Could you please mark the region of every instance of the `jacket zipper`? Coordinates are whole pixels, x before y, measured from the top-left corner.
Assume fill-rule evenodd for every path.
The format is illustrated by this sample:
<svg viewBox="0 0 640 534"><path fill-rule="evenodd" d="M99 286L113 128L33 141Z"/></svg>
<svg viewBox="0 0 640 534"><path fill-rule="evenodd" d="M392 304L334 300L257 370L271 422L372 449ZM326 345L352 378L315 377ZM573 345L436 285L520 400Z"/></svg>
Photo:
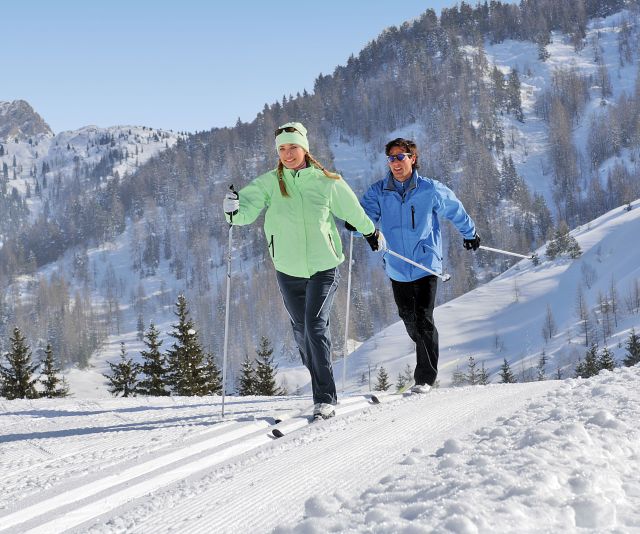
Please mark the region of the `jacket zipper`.
<svg viewBox="0 0 640 534"><path fill-rule="evenodd" d="M273 258L275 258L275 247L274 240L274 236L272 233L269 245L269 247L271 250L272 259Z"/></svg>
<svg viewBox="0 0 640 534"><path fill-rule="evenodd" d="M328 234L328 235L332 250L333 250L335 256L338 257L338 255L332 239L331 234Z"/></svg>
<svg viewBox="0 0 640 534"><path fill-rule="evenodd" d="M412 227L412 229L416 230L415 229L415 208L412 204L411 209Z"/></svg>

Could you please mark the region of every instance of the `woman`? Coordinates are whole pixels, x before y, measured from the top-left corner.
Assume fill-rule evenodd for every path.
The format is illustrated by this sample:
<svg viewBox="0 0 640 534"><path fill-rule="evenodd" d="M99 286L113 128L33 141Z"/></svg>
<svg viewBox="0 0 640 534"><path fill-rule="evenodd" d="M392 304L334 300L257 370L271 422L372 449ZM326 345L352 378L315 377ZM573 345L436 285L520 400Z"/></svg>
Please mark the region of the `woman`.
<svg viewBox="0 0 640 534"><path fill-rule="evenodd" d="M275 144L279 159L277 168L258 177L237 193L228 191L222 205L228 221L239 226L252 223L266 207L264 230L285 307L290 317L295 340L304 364L310 372L314 405L314 418L328 418L334 416L337 397L331 362L331 343L329 320L333 300L338 283L337 267L344 259L341 242L333 216L348 221L364 235L374 250L379 238L374 226L360 205L356 196L340 175L328 171L310 154L306 128L299 122L289 122L275 130Z"/></svg>

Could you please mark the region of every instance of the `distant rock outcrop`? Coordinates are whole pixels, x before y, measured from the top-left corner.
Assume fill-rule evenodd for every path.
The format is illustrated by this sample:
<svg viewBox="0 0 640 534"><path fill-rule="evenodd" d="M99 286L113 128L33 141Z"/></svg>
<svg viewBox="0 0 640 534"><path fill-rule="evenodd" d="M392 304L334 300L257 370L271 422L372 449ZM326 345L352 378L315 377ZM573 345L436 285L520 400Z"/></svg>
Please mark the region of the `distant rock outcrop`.
<svg viewBox="0 0 640 534"><path fill-rule="evenodd" d="M16 100L11 102L0 102L0 140L4 140L16 138L25 138L40 134L53 134L52 130L40 115L34 111L30 104L23 100Z"/></svg>

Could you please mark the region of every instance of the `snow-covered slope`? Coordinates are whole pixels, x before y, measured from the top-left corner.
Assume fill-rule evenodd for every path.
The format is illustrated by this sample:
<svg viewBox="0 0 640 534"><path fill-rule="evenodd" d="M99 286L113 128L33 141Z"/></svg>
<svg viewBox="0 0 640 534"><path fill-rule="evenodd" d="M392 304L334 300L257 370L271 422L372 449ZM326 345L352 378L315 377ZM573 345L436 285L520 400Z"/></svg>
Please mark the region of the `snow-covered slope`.
<svg viewBox="0 0 640 534"><path fill-rule="evenodd" d="M136 533L339 532L632 532L640 528L637 500L640 495L640 436L637 423L640 413L640 366L614 370L590 379L491 385L439 390L407 397L384 396L380 405L370 405L363 396L343 397L334 420L308 425L304 417L310 410L311 398L227 398L226 419L220 418L220 398L118 399L93 403L74 399L0 402L0 533L36 533L65 532ZM268 435L274 416L282 417L283 438L276 440Z"/></svg>
<svg viewBox="0 0 640 534"><path fill-rule="evenodd" d="M624 356L624 343L632 328L640 329L640 309L630 310L628 302L640 284L640 253L633 244L640 233L640 202L630 212L621 207L572 232L584 253L576 261L564 256L550 261L544 256L545 248L537 250L541 262L536 267L531 260L524 260L490 282L435 309L435 317L440 336L440 386L450 386L453 372L457 369L466 373L469 356L481 366L483 362L492 382L500 381L497 373L505 358L518 378L535 378L538 362L544 351L547 360L546 377L573 376L573 366L586 352L585 339L576 310L578 287L582 289L585 301L591 312L592 342L609 347L620 361ZM360 379L371 371L373 384L380 365L384 367L393 381L408 365L415 366L415 350L402 322L397 322L364 343L347 358L347 390L352 391L362 390ZM603 338L604 319L600 310L600 299L611 295L612 287L616 290L617 316L610 318L611 335ZM550 339L545 340L542 332L549 309L555 325L555 331ZM342 376L342 361L335 365L337 378Z"/></svg>

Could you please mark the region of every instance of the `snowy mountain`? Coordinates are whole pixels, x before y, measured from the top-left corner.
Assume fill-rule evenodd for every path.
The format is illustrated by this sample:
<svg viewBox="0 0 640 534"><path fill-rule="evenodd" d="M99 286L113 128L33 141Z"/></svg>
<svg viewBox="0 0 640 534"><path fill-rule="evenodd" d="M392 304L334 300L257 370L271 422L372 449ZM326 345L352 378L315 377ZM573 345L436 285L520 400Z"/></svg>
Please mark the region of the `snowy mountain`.
<svg viewBox="0 0 640 534"><path fill-rule="evenodd" d="M204 347L221 359L227 227L217 206L228 183L244 184L263 169L273 167L272 126L302 114L314 133L314 154L340 171L358 193L384 173L383 142L400 134L418 140L423 171L452 185L479 223L485 244L526 253L544 243L560 220L583 226L574 232L579 241L590 220L638 199L638 147L633 127L620 118L640 110L637 76L638 15L635 7L621 12L621 3L607 0L601 11L588 4L589 12L608 16L578 21L585 35L578 35L559 22L570 10L551 13L545 43L507 39L537 18L529 14L468 37L461 12L438 19L429 9L421 19L385 32L331 76L319 76L315 94L292 97L268 107L252 123L185 136L144 128L85 129L3 144L9 218L0 218L0 232L16 238L0 252L0 282L11 280L0 308L0 349L5 349L10 326L18 323L25 331L37 356L49 339L65 365L83 367L71 370L73 389L78 396L107 396L102 375L124 341L134 359L142 347L139 330L153 321L165 335L174 319L173 304L178 293L186 293ZM560 371L566 377L583 351L570 306L540 292L548 286L539 281L531 282L537 306L525 307L521 280L535 275L524 261L522 276L508 275L507 286L483 286L466 298L481 298L484 291L500 293L506 318L520 308L531 317L529 330L501 325L484 316L482 331L476 332L445 313L446 305L437 309L442 333L442 386L448 385L456 368L463 371L470 355L494 374L505 357L520 376L530 376L544 349L549 377ZM260 230L256 225L236 231L233 254L234 286L232 306L231 387L240 361L253 352L261 334L272 339L282 374L291 392L306 385L306 373L299 365L285 311L276 305L279 296ZM357 244L350 345L357 345L397 320L387 281L374 257ZM505 271L514 261L491 253L469 255L459 245L459 236L446 224L445 248L452 281L440 286L441 301L447 301ZM395 355L370 357L367 351L352 354L347 370L349 391L360 389L363 376L385 364L394 379L412 357L400 324L383 331L399 340ZM332 318L337 374L340 378L346 295L340 291ZM600 266L587 249L579 277L571 267L565 296L571 299L580 278L590 283ZM584 289L591 310L611 290L600 271L597 285ZM558 332L545 342L541 330L548 303ZM627 331L619 327L598 342L613 346ZM398 79L394 65L409 68L414 75ZM488 21L499 22L502 6L494 4ZM390 88L403 88L392 100L399 109L387 105ZM508 176L503 162L513 159L517 175ZM610 142L597 144L601 132L612 132ZM520 102L522 118L514 111L510 98ZM538 266L551 271L564 259ZM629 288L616 280L615 288L621 295ZM600 145L615 147L591 157ZM589 320L598 329L599 312ZM34 226L21 233L14 225ZM56 202L60 190L69 195ZM446 338L461 331L461 339Z"/></svg>
<svg viewBox="0 0 640 534"><path fill-rule="evenodd" d="M24 100L17 100L10 102L0 101L0 140L8 141L17 139L21 139L41 135L52 135L51 129L41 116L35 112L31 106Z"/></svg>

